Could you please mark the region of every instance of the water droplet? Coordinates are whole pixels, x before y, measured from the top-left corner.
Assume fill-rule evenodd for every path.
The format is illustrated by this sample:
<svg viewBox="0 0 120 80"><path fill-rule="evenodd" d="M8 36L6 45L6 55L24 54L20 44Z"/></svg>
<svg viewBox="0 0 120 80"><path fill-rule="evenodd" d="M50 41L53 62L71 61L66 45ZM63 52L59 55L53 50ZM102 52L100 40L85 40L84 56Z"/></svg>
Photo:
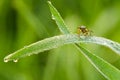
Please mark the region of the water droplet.
<svg viewBox="0 0 120 80"><path fill-rule="evenodd" d="M3 59L5 60L3 61L7 63L9 61L7 59Z"/></svg>
<svg viewBox="0 0 120 80"><path fill-rule="evenodd" d="M56 20L54 19L56 18L52 17L53 20Z"/></svg>
<svg viewBox="0 0 120 80"><path fill-rule="evenodd" d="M55 20L54 14L53 16L52 14L52 19Z"/></svg>
<svg viewBox="0 0 120 80"><path fill-rule="evenodd" d="M16 60L13 60L13 62L18 62L17 58Z"/></svg>

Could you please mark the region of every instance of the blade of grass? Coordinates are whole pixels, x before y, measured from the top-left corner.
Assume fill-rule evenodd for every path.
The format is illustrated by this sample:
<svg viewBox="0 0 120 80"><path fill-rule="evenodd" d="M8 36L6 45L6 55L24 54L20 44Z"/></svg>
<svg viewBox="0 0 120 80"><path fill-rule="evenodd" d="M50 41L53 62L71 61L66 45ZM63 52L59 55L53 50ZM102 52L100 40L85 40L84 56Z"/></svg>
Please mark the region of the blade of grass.
<svg viewBox="0 0 120 80"><path fill-rule="evenodd" d="M80 36L80 37L76 34L67 34L68 35L53 36L55 37L47 38L45 39L32 44L28 46L26 46L23 48L17 51L12 54L11 54L5 58L5 61L14 60L18 59L22 57L28 56L34 54L39 54L37 53L41 52L55 48L56 48L65 44L76 43L94 43L107 46L108 47L112 47L112 48L115 52L117 49L120 54L120 44L117 43L103 38L91 36Z"/></svg>
<svg viewBox="0 0 120 80"><path fill-rule="evenodd" d="M96 55L91 53L87 50L78 45L77 46L79 47L77 47L83 54L88 60L89 58L89 60L92 64L103 76L109 80L119 80L120 78L120 70L119 70L107 62L101 58L97 56Z"/></svg>
<svg viewBox="0 0 120 80"><path fill-rule="evenodd" d="M113 41L100 37L94 37L93 41L91 38L90 40L90 36L89 39L90 41L87 40L87 42L95 43L98 44L102 45L107 46L118 54L120 54L120 45L117 43ZM49 6L52 14L52 16L56 22L61 32L65 34L67 33L68 35L70 33L65 24L62 18L59 13L54 7L51 3L51 2L48 1ZM85 41L86 41L86 40L85 39ZM115 44L114 45L114 43L115 43Z"/></svg>
<svg viewBox="0 0 120 80"><path fill-rule="evenodd" d="M56 12L58 10L54 11L55 8L53 7L54 9L53 10L55 13L56 14L55 16L53 14L54 18L56 18L56 16L59 17L56 20L57 23L59 23L58 26L61 27L62 32L65 33L69 35L54 36L56 37L48 38L41 41L40 41L36 43L34 43L28 46L27 46L13 53L13 54L11 54L4 58L5 62L10 61L10 60L13 60L15 63L19 58L22 58L22 57L28 56L33 54L36 54L40 52L41 52L64 45L64 44L70 44L71 43L87 42L88 39L88 42L92 42L95 43L96 42L97 44L101 44L101 45L107 45L108 47L113 47L113 48L116 48L114 46L116 46L118 48L114 50L118 50L119 51L120 48L119 48L119 44L117 43L112 41L112 43L110 42L110 44L108 44L106 42L102 44L101 42L100 42L101 40L100 41L96 39L100 39L100 38L90 37L89 35L88 37L82 36L80 37L78 35L68 34L70 32L67 30L67 28L65 28L66 27L65 25L61 25L61 26L59 24L63 24L62 22L64 22L64 21L58 19L62 19L62 18L59 18L60 16L57 15L58 14L58 12ZM102 59L97 56L95 56L95 54L92 54L90 53L86 50L77 44L76 44L77 47L82 50L81 52L83 52L85 56L88 56L86 57L93 64L93 66L95 66L96 69L97 69L100 73L103 74L103 76L105 76L107 79L110 79L110 80L119 80L120 78L119 76L120 75L120 71L117 68L114 67ZM61 23L59 23L59 21L62 21ZM108 46L108 45L112 45L112 46ZM109 43L109 40L108 41L105 39ZM103 39L102 42L104 42ZM116 46L116 44L118 45ZM109 72L107 72L108 70ZM115 45L113 46L113 45ZM50 4L51 5L51 4ZM61 26L62 26L62 27ZM63 27L63 28L62 28ZM98 43L97 42L98 42ZM100 43L99 42L100 42ZM110 70L110 71L109 70Z"/></svg>
<svg viewBox="0 0 120 80"><path fill-rule="evenodd" d="M108 62L104 62L106 61L100 59L99 57L94 55L95 54L91 54L86 50L82 48L82 47L77 44L75 45L79 48L77 49L80 49L84 56L88 56L86 58L90 61L101 74L103 74L103 76L110 80L119 80L120 79L119 74L120 76L120 71L115 68L113 68L113 66L106 63ZM69 32L70 34L69 29L68 31L66 25L63 25L62 28L60 24L64 24L64 20L63 22L62 18L59 13L54 7L51 3L51 2L48 1L49 6L53 17L57 24L59 28L62 33L66 33L67 30L67 35ZM119 52L118 48L119 50L120 48L119 44L118 46L115 47L117 47L115 51L115 52L119 53ZM102 66L104 65L100 65L94 62L97 61L101 63L102 64L104 64L108 67ZM101 38L100 40L98 38L98 41L96 39L95 43L97 41L98 43L100 41L101 42ZM106 69L107 67L109 71L110 70L109 72L112 72L110 73L111 74L107 73L107 69ZM109 46L109 48L114 49L110 47L114 47L112 46L113 45ZM106 44L107 43L103 43L105 46ZM104 69L101 70L101 68L105 68ZM100 43L98 44L102 44L102 43ZM113 71L115 73L112 73ZM94 57L96 58L91 58ZM64 29L62 29L63 27ZM66 30L64 30L65 28ZM110 43L111 45L111 42ZM108 44L107 45L108 47ZM116 74L118 75L115 75Z"/></svg>
<svg viewBox="0 0 120 80"><path fill-rule="evenodd" d="M89 38L84 36L79 37L78 35L74 34L69 34L65 35L62 35L49 38L43 40L32 44L28 46L26 46L23 48L17 51L12 54L11 54L6 57L5 56L5 60L4 58L5 62L13 60L15 62L20 58L32 55L33 54L39 54L37 53L41 52L55 48L56 48L63 45L73 43L86 42L90 42L90 40L94 42L95 41L93 41L95 37L91 37L89 40ZM120 71L118 69L111 65L110 64L94 54L92 54L77 44L76 44L78 49L81 50L81 51L83 54L93 65L100 73L108 79L111 80L119 80L120 78Z"/></svg>
<svg viewBox="0 0 120 80"><path fill-rule="evenodd" d="M58 26L60 30L63 34L69 34L70 33L65 24L61 16L60 15L51 3L52 2L48 1L48 4L52 13L52 19L56 21L56 23ZM64 28L64 26L65 26L65 27Z"/></svg>

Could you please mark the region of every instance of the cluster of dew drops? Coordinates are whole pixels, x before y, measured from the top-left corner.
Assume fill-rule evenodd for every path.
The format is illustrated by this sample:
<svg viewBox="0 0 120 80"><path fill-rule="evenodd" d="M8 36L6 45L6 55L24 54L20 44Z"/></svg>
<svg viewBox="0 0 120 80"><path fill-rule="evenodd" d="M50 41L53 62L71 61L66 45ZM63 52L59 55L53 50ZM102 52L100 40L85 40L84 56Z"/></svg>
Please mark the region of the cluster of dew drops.
<svg viewBox="0 0 120 80"><path fill-rule="evenodd" d="M4 62L8 63L6 62L10 61L8 59L4 59ZM14 59L13 62L18 62L18 59Z"/></svg>

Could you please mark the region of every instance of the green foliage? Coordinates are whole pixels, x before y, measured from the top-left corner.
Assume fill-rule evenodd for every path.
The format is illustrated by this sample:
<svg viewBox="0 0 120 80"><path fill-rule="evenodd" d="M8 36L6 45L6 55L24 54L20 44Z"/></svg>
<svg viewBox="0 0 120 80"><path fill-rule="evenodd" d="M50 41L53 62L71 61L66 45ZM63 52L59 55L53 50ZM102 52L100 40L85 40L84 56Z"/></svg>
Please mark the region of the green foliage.
<svg viewBox="0 0 120 80"><path fill-rule="evenodd" d="M14 60L12 61L17 62L18 59L23 57L32 55L33 54L37 54L41 52L55 48L61 46L65 44L85 42L86 43L94 43L102 45L107 46L119 54L120 52L120 44L107 39L98 37L84 36L75 35L69 34L70 35L65 35L57 36L45 39L41 41L34 43L19 50L14 53L9 55L4 59L6 63L7 62L11 60ZM94 54L90 53L90 52L83 48L78 44L76 44L77 47L83 54L100 73L105 77L110 80L119 80L120 78L120 71L116 68L110 64ZM57 11L52 5L49 1L49 4L51 11L53 19L55 20L58 26L62 33L66 34L70 33L69 32L66 26L65 25L65 24L60 15Z"/></svg>
<svg viewBox="0 0 120 80"><path fill-rule="evenodd" d="M120 61L119 50L118 46L119 46L120 38L119 39L120 29L120 1L118 0L56 0L52 0L53 6L49 4L50 11L46 0L0 0L0 68L0 80L99 80L118 79L119 77ZM39 54L30 56L20 60L17 63L17 59L23 57L28 56L29 53L22 54L21 52L27 50L31 50L29 52L33 51L35 52L39 51L38 47L37 43L34 42L38 41L38 43L47 39L48 43L53 41L48 39L54 39L54 37L67 36L69 35L73 37L68 44L69 40L65 40L66 45L64 44L58 44L58 46L54 46L51 44L45 44L49 47L42 46L44 47L40 51L44 51ZM80 37L76 36L77 26L85 25L89 29L93 31L93 36L86 37L82 36ZM7 60L12 59L15 61L6 63L2 61L4 57L12 52L16 52L10 56L6 57ZM54 14L53 19L57 21L58 28L55 23L51 18L50 9L52 12L53 10L52 14ZM33 45L33 43L37 45L36 50L28 47ZM54 6L56 7L60 13L56 13ZM17 52L21 53L19 57ZM73 41L77 40L74 45ZM60 14L62 15L63 19L61 18ZM101 37L94 37L96 36L103 36ZM49 50L42 50L47 48ZM70 39L68 37L64 39ZM111 44L111 40L112 42L114 44ZM95 44L90 44L95 42ZM59 33L62 32L62 35ZM105 41L105 44L102 42ZM109 47L107 48L103 46ZM13 57L14 54L14 59Z"/></svg>
<svg viewBox="0 0 120 80"><path fill-rule="evenodd" d="M83 52L83 53L87 59L92 63L90 64L94 64L93 65L105 78L109 80L119 80L120 78L119 74L120 76L120 70L119 70L107 62L101 58L89 52L85 49L80 46L78 47L82 50L80 51Z"/></svg>
<svg viewBox="0 0 120 80"><path fill-rule="evenodd" d="M120 71L116 68L111 65L97 56L93 55L83 48L77 44L76 43L77 46L83 53L86 57L87 59L88 57L88 59L95 67L102 75L103 73L103 76L110 80L119 80L120 79L119 74L120 76ZM52 15L53 15L53 17L61 31L61 32L66 33L64 32L68 31L66 26L65 25L61 26L63 23L64 25L64 23L61 17L57 11L52 5L49 1L49 3L50 7ZM103 39L98 39L94 38L91 40L90 38L90 41L88 39L88 42L90 42L94 41L92 42L94 43L98 43L99 44L108 46L109 44L109 47L113 47L116 49L115 51L119 53L120 53L120 44L114 44L114 43L115 42L111 43L113 41ZM66 30L63 30L65 29L61 27L65 27ZM114 45L115 45L117 47L115 48ZM119 51L116 51L117 49ZM113 45L111 45L112 43Z"/></svg>
<svg viewBox="0 0 120 80"><path fill-rule="evenodd" d="M79 43L93 43L106 46L108 47L117 53L120 54L120 44L104 38L92 36L80 36L76 34L67 34L69 35L64 35L56 36L49 38L47 38L43 40L39 41L28 46L26 46L23 48L5 57L4 61L7 62L12 60L15 61L19 59L20 58L32 55L33 54L37 54L44 51L59 47L59 46L63 46L64 44Z"/></svg>

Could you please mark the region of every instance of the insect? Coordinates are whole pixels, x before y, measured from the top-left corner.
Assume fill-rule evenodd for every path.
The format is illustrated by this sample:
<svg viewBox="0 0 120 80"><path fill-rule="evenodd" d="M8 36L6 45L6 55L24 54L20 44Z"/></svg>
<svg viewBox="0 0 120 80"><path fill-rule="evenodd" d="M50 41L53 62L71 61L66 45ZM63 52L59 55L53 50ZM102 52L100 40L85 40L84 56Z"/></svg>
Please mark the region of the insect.
<svg viewBox="0 0 120 80"><path fill-rule="evenodd" d="M92 31L86 28L86 26L80 26L79 28L78 26L77 34L78 32L79 36L81 35L86 36L90 36L92 32Z"/></svg>

